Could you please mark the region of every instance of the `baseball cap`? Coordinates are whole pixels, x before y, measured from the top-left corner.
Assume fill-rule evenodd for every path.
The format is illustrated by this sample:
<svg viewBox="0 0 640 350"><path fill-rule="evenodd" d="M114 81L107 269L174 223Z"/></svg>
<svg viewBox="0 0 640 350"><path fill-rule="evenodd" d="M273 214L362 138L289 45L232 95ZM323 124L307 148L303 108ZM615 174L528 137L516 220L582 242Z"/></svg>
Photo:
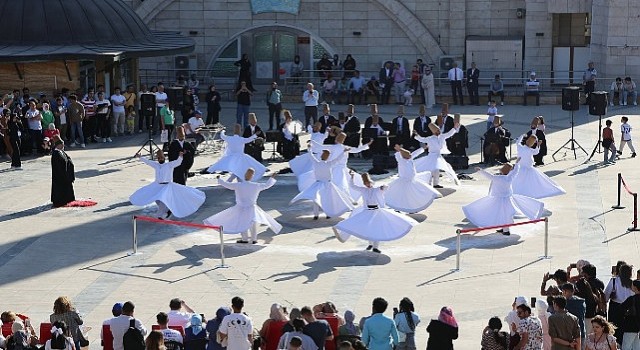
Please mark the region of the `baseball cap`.
<svg viewBox="0 0 640 350"><path fill-rule="evenodd" d="M119 302L113 305L112 311L115 312L120 312L121 314L122 310L123 304Z"/></svg>

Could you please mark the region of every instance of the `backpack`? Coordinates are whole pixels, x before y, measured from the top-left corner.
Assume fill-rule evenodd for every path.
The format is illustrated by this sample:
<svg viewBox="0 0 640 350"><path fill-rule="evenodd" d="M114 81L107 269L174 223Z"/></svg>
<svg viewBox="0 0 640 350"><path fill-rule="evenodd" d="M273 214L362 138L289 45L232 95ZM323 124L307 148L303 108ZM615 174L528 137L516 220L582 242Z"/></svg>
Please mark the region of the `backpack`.
<svg viewBox="0 0 640 350"><path fill-rule="evenodd" d="M135 320L133 317L130 321L130 325L128 329L123 336L123 344L124 350L145 350L145 342L144 337L142 333L139 329L135 327Z"/></svg>

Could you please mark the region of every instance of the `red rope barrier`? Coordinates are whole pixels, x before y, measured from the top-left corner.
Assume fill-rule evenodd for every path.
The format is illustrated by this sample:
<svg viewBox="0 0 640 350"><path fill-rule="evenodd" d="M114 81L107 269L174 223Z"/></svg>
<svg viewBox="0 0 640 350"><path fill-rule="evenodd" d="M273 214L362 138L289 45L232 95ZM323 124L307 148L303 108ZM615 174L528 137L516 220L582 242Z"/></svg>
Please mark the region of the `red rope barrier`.
<svg viewBox="0 0 640 350"><path fill-rule="evenodd" d="M624 180L624 179L622 176L621 179L623 186L628 193L628 194L633 195L636 193L634 192L632 192Z"/></svg>
<svg viewBox="0 0 640 350"><path fill-rule="evenodd" d="M173 225L184 226L198 228L213 229L218 230L222 227L202 224L191 223L171 220L167 220L150 217L144 216L134 216L134 219L136 219L144 221L161 223Z"/></svg>
<svg viewBox="0 0 640 350"><path fill-rule="evenodd" d="M490 226L473 228L465 229L461 229L457 231L460 233L474 232L486 230L503 228L508 227L524 225L532 223L544 222L547 218L543 218L541 219L537 219L524 222L515 223L502 225Z"/></svg>

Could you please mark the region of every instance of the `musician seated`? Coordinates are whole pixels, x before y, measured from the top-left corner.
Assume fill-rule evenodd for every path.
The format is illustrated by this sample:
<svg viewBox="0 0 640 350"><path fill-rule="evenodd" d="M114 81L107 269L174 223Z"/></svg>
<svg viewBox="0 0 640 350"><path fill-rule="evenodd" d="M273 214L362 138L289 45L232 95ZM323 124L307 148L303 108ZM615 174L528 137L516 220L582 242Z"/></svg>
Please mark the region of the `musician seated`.
<svg viewBox="0 0 640 350"><path fill-rule="evenodd" d="M294 122L290 110L284 110L283 114L285 118L285 122L279 125L279 129L282 133L282 140L278 144L278 153L280 153L286 161L293 159L300 153L300 145L297 133L302 131L302 125L298 122Z"/></svg>
<svg viewBox="0 0 640 350"><path fill-rule="evenodd" d="M508 161L506 154L506 148L509 146L511 133L503 127L503 122L501 117L497 116L494 119L494 126L487 131L484 136L483 152L484 150L485 163L493 165L497 161L503 163L507 163Z"/></svg>
<svg viewBox="0 0 640 350"><path fill-rule="evenodd" d="M202 118L202 113L200 110L196 110L193 117L189 118L188 123L183 124L185 130L186 138L195 138L195 147L197 148L199 144L203 142L205 138L200 132L200 129L206 125Z"/></svg>
<svg viewBox="0 0 640 350"><path fill-rule="evenodd" d="M334 125L326 129L327 131L327 136L324 141L323 143L326 144L336 144L336 138L341 132L342 134L342 129L340 129L340 127Z"/></svg>
<svg viewBox="0 0 640 350"><path fill-rule="evenodd" d="M264 150L265 135L261 128L257 124L257 118L255 113L248 113L248 124L245 128L242 136L246 138L256 135L258 137L253 141L245 144L244 150L245 154L249 155L258 161L263 162L262 153Z"/></svg>
<svg viewBox="0 0 640 350"><path fill-rule="evenodd" d="M347 136L347 138L344 143L346 145L352 147L358 147L360 143L360 131L361 127L360 122L358 118L355 114L355 105L348 105L346 114L345 115L345 125L340 127Z"/></svg>
<svg viewBox="0 0 640 350"><path fill-rule="evenodd" d="M362 130L362 143L364 144L373 139L373 142L369 148L371 155L388 155L388 138L389 132L383 128L384 123L382 119L378 114L374 114L365 120L365 126Z"/></svg>

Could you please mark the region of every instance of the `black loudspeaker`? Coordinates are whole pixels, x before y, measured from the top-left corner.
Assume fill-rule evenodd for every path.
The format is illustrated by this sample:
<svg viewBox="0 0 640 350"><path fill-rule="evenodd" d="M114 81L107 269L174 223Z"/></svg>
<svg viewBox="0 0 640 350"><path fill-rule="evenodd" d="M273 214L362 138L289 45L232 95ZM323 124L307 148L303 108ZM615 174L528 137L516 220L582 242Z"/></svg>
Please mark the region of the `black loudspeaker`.
<svg viewBox="0 0 640 350"><path fill-rule="evenodd" d="M444 159L451 165L454 170L468 169L469 167L469 158L466 156L447 154L449 155L443 155Z"/></svg>
<svg viewBox="0 0 640 350"><path fill-rule="evenodd" d="M590 98L589 113L591 115L601 116L607 113L607 100L608 93L604 91L595 91L590 94Z"/></svg>
<svg viewBox="0 0 640 350"><path fill-rule="evenodd" d="M575 111L579 110L580 100L580 91L579 87L570 86L572 87L566 87L562 88L562 109L568 111Z"/></svg>
<svg viewBox="0 0 640 350"><path fill-rule="evenodd" d="M155 94L151 93L144 93L140 95L140 100L142 112L143 116L148 117L152 117L156 115L156 99Z"/></svg>
<svg viewBox="0 0 640 350"><path fill-rule="evenodd" d="M164 89L167 95L168 102L169 100L171 110L182 110L184 103L184 95L185 93L183 87L172 87Z"/></svg>

